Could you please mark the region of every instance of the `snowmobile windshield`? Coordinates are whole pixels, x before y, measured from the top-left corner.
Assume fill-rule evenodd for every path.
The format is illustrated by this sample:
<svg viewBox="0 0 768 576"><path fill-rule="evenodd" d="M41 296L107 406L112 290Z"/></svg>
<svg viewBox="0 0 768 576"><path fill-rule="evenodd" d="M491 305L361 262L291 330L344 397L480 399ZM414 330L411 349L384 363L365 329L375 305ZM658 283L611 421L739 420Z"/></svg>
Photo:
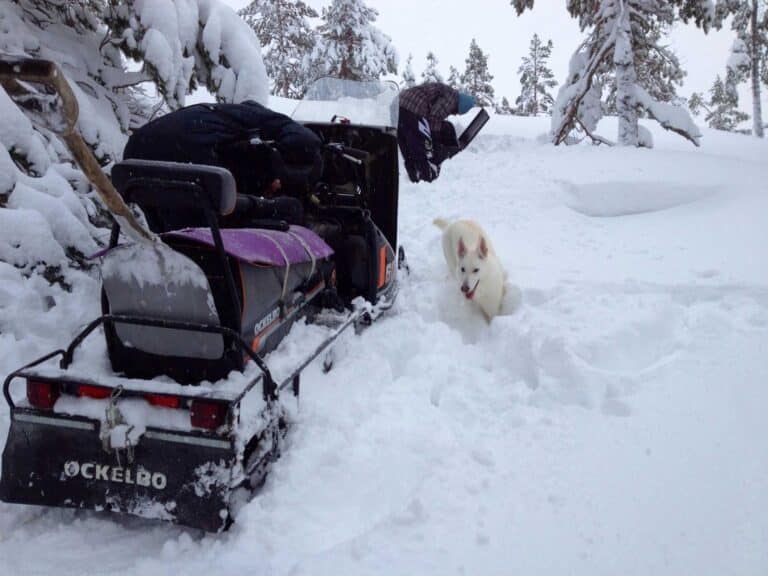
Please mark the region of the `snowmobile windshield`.
<svg viewBox="0 0 768 576"><path fill-rule="evenodd" d="M398 120L398 86L392 82L368 81L363 82L326 77L316 81L310 86L305 95L294 111L293 119L299 122L331 123L346 122L356 125L396 128Z"/></svg>

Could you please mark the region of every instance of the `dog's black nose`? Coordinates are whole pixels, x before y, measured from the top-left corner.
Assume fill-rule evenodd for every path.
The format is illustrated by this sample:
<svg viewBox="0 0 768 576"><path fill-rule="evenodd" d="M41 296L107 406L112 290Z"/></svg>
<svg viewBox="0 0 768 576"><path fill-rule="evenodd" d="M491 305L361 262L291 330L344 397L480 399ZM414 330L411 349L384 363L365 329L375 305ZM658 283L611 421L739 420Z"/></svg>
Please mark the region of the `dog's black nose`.
<svg viewBox="0 0 768 576"><path fill-rule="evenodd" d="M470 290L468 285L462 285L461 288L462 293L468 293L469 291Z"/></svg>

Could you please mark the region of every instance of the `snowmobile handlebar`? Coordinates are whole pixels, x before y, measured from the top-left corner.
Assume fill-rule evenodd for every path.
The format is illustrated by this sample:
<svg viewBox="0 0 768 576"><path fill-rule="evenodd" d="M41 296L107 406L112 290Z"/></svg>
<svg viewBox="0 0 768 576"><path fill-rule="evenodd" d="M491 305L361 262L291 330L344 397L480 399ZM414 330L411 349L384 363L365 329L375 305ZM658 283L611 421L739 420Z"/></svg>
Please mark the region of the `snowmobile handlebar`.
<svg viewBox="0 0 768 576"><path fill-rule="evenodd" d="M367 152L360 151L356 149L350 148L341 143L336 142L332 142L324 145L324 149L358 166L363 165L363 160L353 155L354 151L359 154L361 153L367 155Z"/></svg>

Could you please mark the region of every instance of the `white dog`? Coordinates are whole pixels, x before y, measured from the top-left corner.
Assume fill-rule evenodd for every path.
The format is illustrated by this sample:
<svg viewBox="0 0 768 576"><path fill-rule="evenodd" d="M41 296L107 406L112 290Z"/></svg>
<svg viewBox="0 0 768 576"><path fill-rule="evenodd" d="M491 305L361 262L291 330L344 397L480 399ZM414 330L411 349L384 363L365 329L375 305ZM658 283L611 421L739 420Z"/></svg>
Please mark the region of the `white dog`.
<svg viewBox="0 0 768 576"><path fill-rule="evenodd" d="M501 311L505 293L506 274L486 234L478 224L469 220L458 220L451 223L441 219L435 219L434 224L443 231L442 241L445 257L451 273L459 283L461 291L467 300L471 300L480 308L488 322Z"/></svg>

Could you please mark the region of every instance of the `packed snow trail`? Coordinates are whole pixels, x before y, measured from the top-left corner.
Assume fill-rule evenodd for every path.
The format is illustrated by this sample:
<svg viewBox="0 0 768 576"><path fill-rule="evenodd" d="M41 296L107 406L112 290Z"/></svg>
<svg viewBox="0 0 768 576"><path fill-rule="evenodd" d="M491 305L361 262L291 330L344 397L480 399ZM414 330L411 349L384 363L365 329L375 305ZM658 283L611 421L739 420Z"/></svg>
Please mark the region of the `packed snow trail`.
<svg viewBox="0 0 768 576"><path fill-rule="evenodd" d="M0 504L0 573L193 574L638 574L762 575L768 572L768 419L768 360L768 229L763 225L768 208L768 146L754 139L706 132L703 150L694 150L656 133L657 151L585 147L557 148L538 142L547 120L498 119L473 147L447 164L435 185L401 185L400 233L413 274L403 277L396 309L360 336L346 335L335 345L335 368L325 375L315 363L304 374L299 414L285 451L260 494L243 508L229 533L217 536L134 519ZM474 217L488 231L513 283L523 290L520 308L487 324L448 280L438 230L430 223L436 217ZM26 323L18 310L7 310L12 328L1 336L0 372L5 373L29 357L60 344L82 319L95 314L95 281L84 282L71 297L56 292L54 308L31 302L23 281L8 294L34 311ZM285 364L301 352L302 326L298 326L270 362ZM3 407L1 438L6 435L7 411Z"/></svg>

